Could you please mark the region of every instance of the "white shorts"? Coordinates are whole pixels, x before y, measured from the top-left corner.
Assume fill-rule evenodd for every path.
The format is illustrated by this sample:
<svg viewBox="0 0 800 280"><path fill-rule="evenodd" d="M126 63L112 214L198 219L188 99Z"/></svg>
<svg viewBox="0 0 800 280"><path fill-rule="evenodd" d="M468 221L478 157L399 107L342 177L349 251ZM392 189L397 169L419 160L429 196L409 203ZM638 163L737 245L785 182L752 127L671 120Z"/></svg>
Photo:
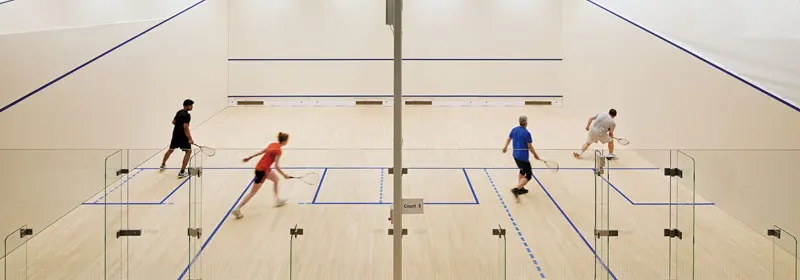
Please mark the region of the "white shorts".
<svg viewBox="0 0 800 280"><path fill-rule="evenodd" d="M586 144L591 144L599 142L603 144L604 144L608 143L612 141L612 138L605 132L600 132L590 131L588 134L587 140Z"/></svg>

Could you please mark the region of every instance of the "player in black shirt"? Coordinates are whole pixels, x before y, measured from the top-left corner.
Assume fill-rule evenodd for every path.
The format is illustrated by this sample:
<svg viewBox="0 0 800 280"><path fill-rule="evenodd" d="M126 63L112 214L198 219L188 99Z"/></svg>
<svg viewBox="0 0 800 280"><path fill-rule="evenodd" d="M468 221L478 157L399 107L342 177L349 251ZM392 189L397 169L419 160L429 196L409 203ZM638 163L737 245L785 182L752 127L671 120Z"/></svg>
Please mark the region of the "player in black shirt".
<svg viewBox="0 0 800 280"><path fill-rule="evenodd" d="M183 109L178 111L172 121L174 126L170 145L164 156L160 169L162 171L164 171L166 162L175 148L179 148L185 152L181 169L178 175L178 178L184 178L188 176L185 170L191 155L191 146L194 142L190 133L189 125L191 120L191 116L189 113L193 108L194 101L188 99L183 102Z"/></svg>

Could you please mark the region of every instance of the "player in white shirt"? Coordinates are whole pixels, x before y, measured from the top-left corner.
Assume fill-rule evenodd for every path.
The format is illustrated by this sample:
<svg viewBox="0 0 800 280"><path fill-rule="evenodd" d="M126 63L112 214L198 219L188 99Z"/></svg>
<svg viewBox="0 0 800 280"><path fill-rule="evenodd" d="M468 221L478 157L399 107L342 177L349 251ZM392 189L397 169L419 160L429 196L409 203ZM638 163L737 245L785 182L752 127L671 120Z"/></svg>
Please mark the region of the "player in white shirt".
<svg viewBox="0 0 800 280"><path fill-rule="evenodd" d="M614 136L614 131L616 124L614 119L617 115L617 111L614 109L610 109L608 113L600 113L590 118L585 129L589 132L586 143L583 145L580 153L573 152L573 156L576 158L580 158L590 145L597 142L604 144L608 143L609 155L606 157L613 158L614 156L614 142L612 141Z"/></svg>

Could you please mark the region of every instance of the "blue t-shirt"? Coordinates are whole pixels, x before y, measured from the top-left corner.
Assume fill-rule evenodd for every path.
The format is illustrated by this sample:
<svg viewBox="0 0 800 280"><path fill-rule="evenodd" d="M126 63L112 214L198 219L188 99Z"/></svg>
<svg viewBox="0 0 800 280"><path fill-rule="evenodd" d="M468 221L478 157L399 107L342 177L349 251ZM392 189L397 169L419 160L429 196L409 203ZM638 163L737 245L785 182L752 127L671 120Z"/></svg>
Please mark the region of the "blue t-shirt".
<svg viewBox="0 0 800 280"><path fill-rule="evenodd" d="M521 126L518 126L510 131L509 138L513 139L512 140L512 147L514 148L513 155L514 158L523 161L529 161L529 157L528 144L532 142L531 134L526 128Z"/></svg>

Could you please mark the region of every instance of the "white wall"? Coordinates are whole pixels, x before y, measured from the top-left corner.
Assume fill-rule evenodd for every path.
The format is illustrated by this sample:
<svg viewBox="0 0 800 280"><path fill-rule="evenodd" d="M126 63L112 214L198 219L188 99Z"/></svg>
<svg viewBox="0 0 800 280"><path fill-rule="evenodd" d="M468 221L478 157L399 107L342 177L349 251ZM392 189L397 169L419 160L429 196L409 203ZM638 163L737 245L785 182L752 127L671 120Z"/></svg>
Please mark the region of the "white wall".
<svg viewBox="0 0 800 280"><path fill-rule="evenodd" d="M50 0L28 0L10 2L0 6L0 34L16 33L104 25L167 18L199 0L147 0L125 1L89 0L72 0L68 1Z"/></svg>
<svg viewBox="0 0 800 280"><path fill-rule="evenodd" d="M25 223L38 232L61 216L103 189L104 158L113 151L96 150L106 148L149 148L154 150L133 150L131 167L167 146L171 135L171 120L185 98L196 100L192 121L194 128L226 106L227 78L227 0L208 0L194 8L86 66L0 114L0 149L51 149L47 150L0 150L2 157L0 187L0 232L7 232ZM0 87L0 104L4 106L161 21L160 20L16 33L0 35ZM0 7L2 13L15 14L35 10L38 14L61 13L65 5L82 5L87 1L71 1L52 6L45 5L21 8L26 1L17 1ZM154 13L162 16L188 7L184 1L175 1ZM154 2L143 2L142 10L149 10ZM55 27L47 22L36 22L40 26ZM136 0L122 6L136 6ZM52 149L95 149L93 150L52 150ZM31 5L41 2L31 0ZM82 7L70 7L78 11Z"/></svg>
<svg viewBox="0 0 800 280"><path fill-rule="evenodd" d="M244 0L231 2L230 58L376 58L391 59L393 55L393 41L391 29L385 23L385 2L365 0L340 2L272 0L268 1ZM444 0L440 1L406 1L404 12L404 58L561 58L561 1L547 0L524 1L518 0L486 1L470 0ZM387 94L392 92L392 61L232 61L230 71L230 95L302 94ZM560 94L560 61L409 61L404 64L404 91L411 94Z"/></svg>
<svg viewBox="0 0 800 280"><path fill-rule="evenodd" d="M185 98L190 98L196 101L192 124L196 125L225 107L227 55L227 2L220 0L205 2L88 65L0 114L0 122L4 135L0 141L1 148L156 148L168 145L171 131L171 120ZM4 106L152 26L161 21L147 21L101 26L4 35L0 36L0 46L7 51L0 53L0 99Z"/></svg>
<svg viewBox="0 0 800 280"><path fill-rule="evenodd" d="M619 110L617 135L632 140L631 148L678 149L800 149L800 113L651 35L584 0L565 1L564 82L568 109L586 116L614 107ZM787 199L800 197L800 189L785 179L797 170L797 161L783 160L792 154L770 153L775 160L763 160L752 163L767 165L771 171L752 169L747 157L740 157L733 153L723 153L689 151L697 160L698 193L714 202L761 234L766 234L766 223L775 223L795 232L800 232L800 220L777 212L800 213L800 205ZM748 179L732 183L729 178L732 173ZM642 153L644 157L651 153Z"/></svg>
<svg viewBox="0 0 800 280"><path fill-rule="evenodd" d="M595 2L671 40L705 58L777 95L784 97L800 108L800 82L797 78L800 74L800 2L796 0L777 0L763 1L741 0L707 0L703 1L683 0L595 0Z"/></svg>

